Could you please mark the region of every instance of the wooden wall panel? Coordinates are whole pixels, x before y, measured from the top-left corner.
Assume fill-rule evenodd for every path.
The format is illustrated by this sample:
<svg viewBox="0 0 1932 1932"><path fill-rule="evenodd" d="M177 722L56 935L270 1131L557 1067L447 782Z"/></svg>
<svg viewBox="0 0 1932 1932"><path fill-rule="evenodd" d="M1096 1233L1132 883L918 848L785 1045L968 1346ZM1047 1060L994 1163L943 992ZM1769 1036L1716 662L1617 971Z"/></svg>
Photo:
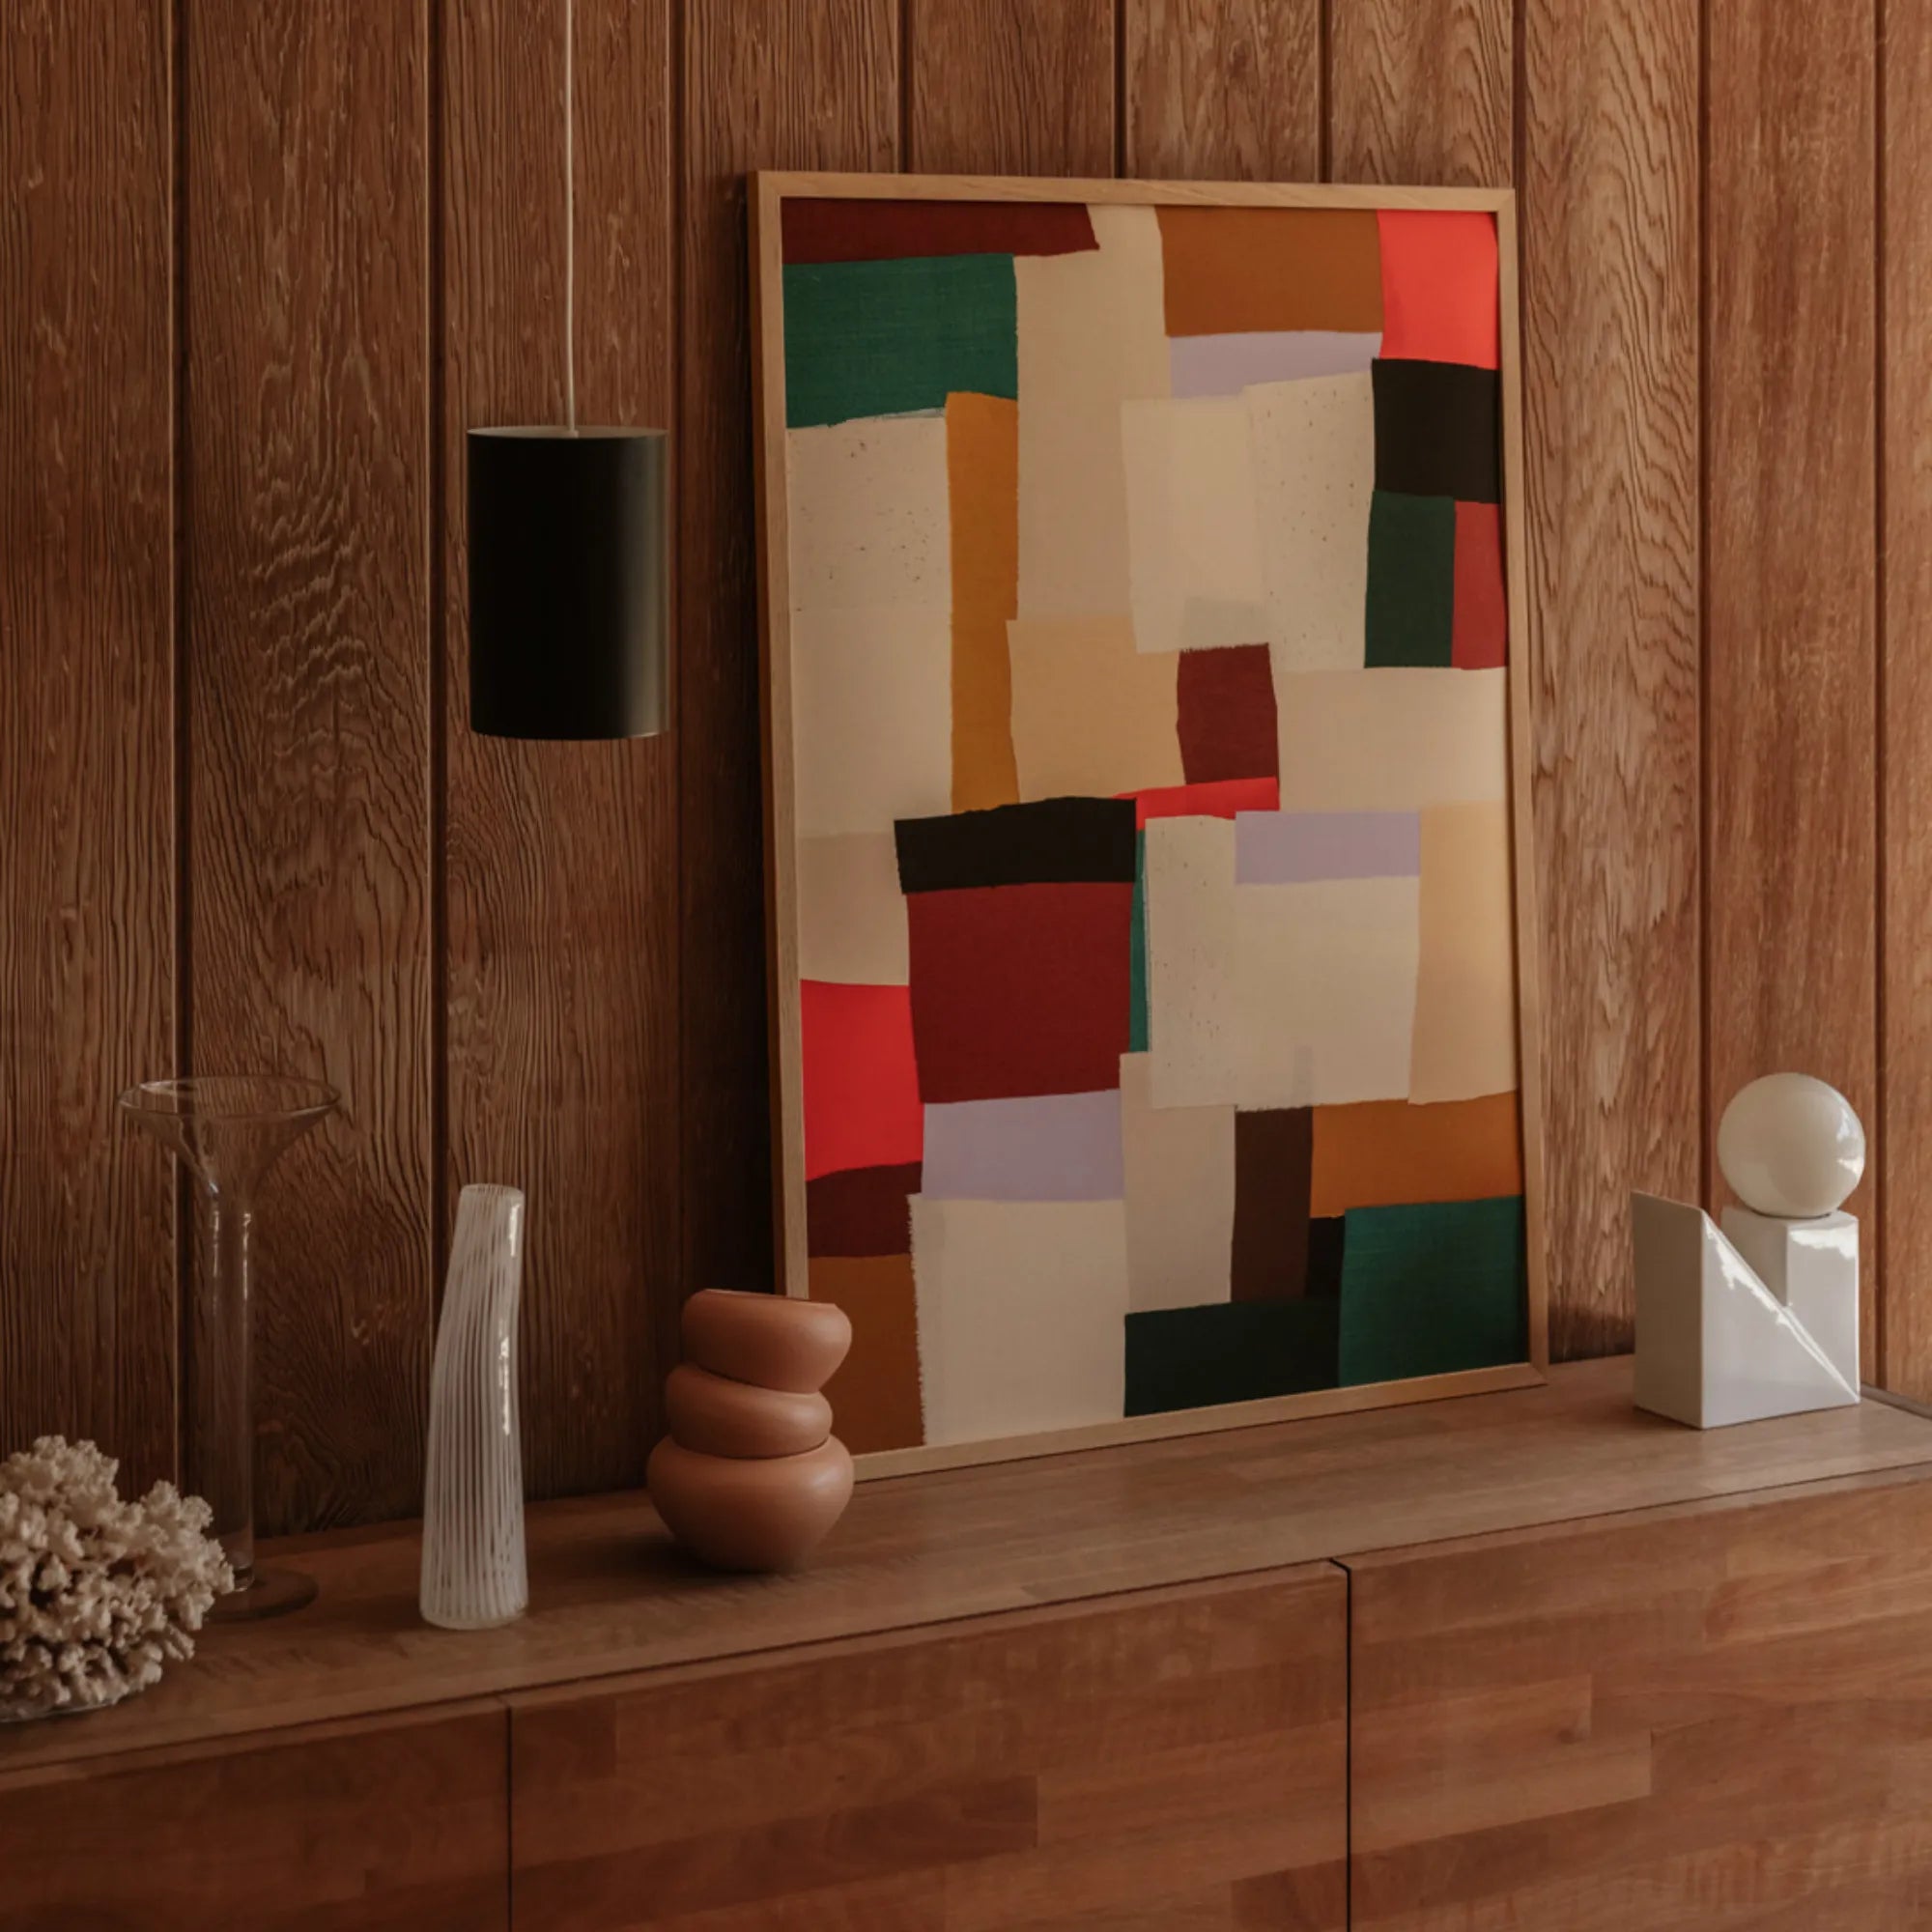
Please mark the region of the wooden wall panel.
<svg viewBox="0 0 1932 1932"><path fill-rule="evenodd" d="M1920 1401L1932 1400L1932 841L1926 836L1924 747L1932 732L1932 14L1922 7L1888 6L1879 70L1883 107L1880 427L1881 680L1877 728L1882 788L1882 921L1879 1139L1886 1155L1878 1199L1884 1270L1883 1370L1886 1385Z"/></svg>
<svg viewBox="0 0 1932 1932"><path fill-rule="evenodd" d="M1506 185L1513 179L1513 0L1329 0L1330 118L1330 177L1336 181L1429 185Z"/></svg>
<svg viewBox="0 0 1932 1932"><path fill-rule="evenodd" d="M1921 1923L1932 1882L1932 1711L1910 1688L1932 1636L1932 1500L1925 1484L1879 1479L1742 1505L1700 1505L1379 1555L1351 1562L1351 1824L1353 1924L1423 1932L1520 1925L1542 1932L1738 1932L1738 1928L1904 1928Z"/></svg>
<svg viewBox="0 0 1932 1932"><path fill-rule="evenodd" d="M479 1703L400 1718L296 1728L258 1747L197 1747L0 1779L0 1932L38 1932L56 1925L186 1932L243 1926L277 1932L508 1932L507 1720L500 1705Z"/></svg>
<svg viewBox="0 0 1932 1932"><path fill-rule="evenodd" d="M1122 72L1122 173L1143 178L1315 181L1321 178L1322 138L1321 0L1124 0Z"/></svg>
<svg viewBox="0 0 1932 1932"><path fill-rule="evenodd" d="M447 1213L465 1181L522 1185L529 1200L522 1336L526 1481L543 1495L637 1485L658 1429L665 1353L679 1305L677 740L575 744L483 739L469 731L465 431L483 424L560 422L565 418L563 43L561 9L493 0L448 11L442 95L442 591L446 614ZM668 427L674 408L670 27L668 0L578 0L576 11L576 360L580 421Z"/></svg>
<svg viewBox="0 0 1932 1932"><path fill-rule="evenodd" d="M907 83L904 168L916 172L1108 176L1115 172L1115 0L906 0Z"/></svg>
<svg viewBox="0 0 1932 1932"><path fill-rule="evenodd" d="M256 1332L257 1521L266 1530L398 1516L418 1507L430 1330L430 932L426 4L417 0L195 0L185 9L186 506L190 1066L201 1071L273 1069L327 1078L344 1094L342 1112L282 1159L259 1221Z"/></svg>
<svg viewBox="0 0 1932 1932"><path fill-rule="evenodd" d="M0 629L7 669L0 726L0 1455L49 1430L98 1437L141 1487L173 1466L175 1321L172 1179L154 1150L130 1146L112 1110L119 1089L172 1069L174 999L172 155L169 12L162 0L109 10L24 0L0 16Z"/></svg>
<svg viewBox="0 0 1932 1932"><path fill-rule="evenodd" d="M1338 1932L1346 1922L1346 1583L1339 1569L1317 1565L1059 1611L977 1620L907 1638L860 1640L751 1662L511 1699L515 1921L521 1932L613 1932L632 1927L898 1927L910 1932L1099 1932L1099 1928L1274 1927Z"/></svg>
<svg viewBox="0 0 1932 1932"><path fill-rule="evenodd" d="M1551 1347L1558 1359L1621 1351L1633 1344L1627 1226L1631 1187L1694 1200L1700 1187L1699 786L1698 27L1693 13L1673 0L1528 0L1524 10L1521 230L1526 474L1534 642L1535 813L1542 950Z"/></svg>
<svg viewBox="0 0 1932 1932"><path fill-rule="evenodd" d="M1742 0L1709 10L1705 326L1707 448L1706 654L1707 1132L1736 1089L1761 1073L1792 1066L1824 1077L1848 1094L1876 1136L1874 257L1875 0L1840 0L1823 13L1811 0ZM1867 1254L1863 1339L1868 1375L1875 1361L1875 1270ZM1859 1213L1875 1191L1869 1179L1848 1205Z"/></svg>
<svg viewBox="0 0 1932 1932"><path fill-rule="evenodd" d="M815 167L879 171L894 168L898 154L900 51L894 0L826 0L806 9L789 0L712 0L685 12L682 159L679 700L685 1287L756 1288L773 1283L772 1189L765 987L758 660L751 451L745 172L755 167Z"/></svg>

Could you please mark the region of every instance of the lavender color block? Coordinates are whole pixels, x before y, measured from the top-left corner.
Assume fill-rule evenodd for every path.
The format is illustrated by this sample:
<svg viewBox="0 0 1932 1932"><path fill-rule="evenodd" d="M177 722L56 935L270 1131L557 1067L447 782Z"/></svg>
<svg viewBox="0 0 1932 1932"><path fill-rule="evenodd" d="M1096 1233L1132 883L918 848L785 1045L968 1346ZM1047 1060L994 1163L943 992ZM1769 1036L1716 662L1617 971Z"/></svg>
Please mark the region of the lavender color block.
<svg viewBox="0 0 1932 1932"><path fill-rule="evenodd" d="M1122 1199L1124 1190L1120 1092L1113 1090L1081 1094L926 1105L922 1192L932 1199L1012 1201L1091 1201Z"/></svg>
<svg viewBox="0 0 1932 1932"><path fill-rule="evenodd" d="M1414 877L1420 874L1419 815L1413 812L1240 812L1236 817L1237 884L1286 884L1384 877Z"/></svg>
<svg viewBox="0 0 1932 1932"><path fill-rule="evenodd" d="M1381 350L1380 332L1291 331L1287 332L1244 332L1172 338L1169 343L1172 393L1176 398L1236 395L1251 384L1367 372Z"/></svg>

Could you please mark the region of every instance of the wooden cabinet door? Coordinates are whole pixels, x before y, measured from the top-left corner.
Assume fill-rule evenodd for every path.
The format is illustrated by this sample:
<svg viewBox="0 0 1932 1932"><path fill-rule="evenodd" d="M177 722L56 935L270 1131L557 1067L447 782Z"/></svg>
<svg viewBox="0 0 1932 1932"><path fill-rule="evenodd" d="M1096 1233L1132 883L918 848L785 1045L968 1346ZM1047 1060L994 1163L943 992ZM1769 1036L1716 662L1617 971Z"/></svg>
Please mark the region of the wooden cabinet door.
<svg viewBox="0 0 1932 1932"><path fill-rule="evenodd" d="M299 1727L267 1742L205 1746L70 1763L48 1772L0 1776L0 1932L502 1932L508 1918L506 1719L499 1703L440 1712Z"/></svg>
<svg viewBox="0 0 1932 1932"><path fill-rule="evenodd" d="M637 1926L697 1932L1201 1932L1212 1927L1329 1932L1346 1924L1346 1579L1337 1568L1318 1565L1082 1605L996 1616L909 1634L512 1699L513 1919L518 1932L612 1932Z"/></svg>
<svg viewBox="0 0 1932 1932"><path fill-rule="evenodd" d="M1388 1932L1677 1932L1777 1927L1779 1932L1905 1932L1932 1925L1932 1483L1883 1476L1776 1492L1773 1498L1639 1512L1351 1561L1353 1924Z"/></svg>

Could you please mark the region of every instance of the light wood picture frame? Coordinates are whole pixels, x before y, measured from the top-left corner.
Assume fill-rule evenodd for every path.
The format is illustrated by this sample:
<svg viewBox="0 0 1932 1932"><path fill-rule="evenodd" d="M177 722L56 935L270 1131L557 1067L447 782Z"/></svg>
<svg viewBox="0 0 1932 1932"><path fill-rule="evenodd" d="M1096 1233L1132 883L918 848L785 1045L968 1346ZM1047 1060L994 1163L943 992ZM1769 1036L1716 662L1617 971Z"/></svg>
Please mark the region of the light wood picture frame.
<svg viewBox="0 0 1932 1932"><path fill-rule="evenodd" d="M1529 1385L1548 1369L1540 1024L1530 808L1533 615L1527 592L1515 201L1512 191L761 172L750 197L777 1240L781 1291L845 1302L856 1347L828 1393L867 1477ZM1169 1407L1197 1388L1312 1375L1339 1326L1334 1383ZM1209 921L1239 922L1236 965L1176 940L1189 879ZM1052 999L989 986L1020 952L1055 963ZM1122 1094L1084 1088L1119 1028L1122 970L1130 980ZM1241 758L1265 762L1244 679L1276 704L1273 793ZM1500 1352L1502 1229L1515 1245L1513 1341ZM1009 1098L1003 1055L1065 1055ZM1113 1131L1146 1187L1094 1174ZM1195 1256L1218 1284L1228 1222L1227 1292L1193 1303ZM1212 1045L1228 1013L1240 1049L1217 1074ZM1414 1363L1429 1371L1343 1380L1344 1369ZM1272 989L1292 983L1307 1008L1283 1020ZM1178 986L1173 1050L1155 1001ZM807 1032L817 1078L808 1156ZM1383 1025L1412 984L1407 1035Z"/></svg>

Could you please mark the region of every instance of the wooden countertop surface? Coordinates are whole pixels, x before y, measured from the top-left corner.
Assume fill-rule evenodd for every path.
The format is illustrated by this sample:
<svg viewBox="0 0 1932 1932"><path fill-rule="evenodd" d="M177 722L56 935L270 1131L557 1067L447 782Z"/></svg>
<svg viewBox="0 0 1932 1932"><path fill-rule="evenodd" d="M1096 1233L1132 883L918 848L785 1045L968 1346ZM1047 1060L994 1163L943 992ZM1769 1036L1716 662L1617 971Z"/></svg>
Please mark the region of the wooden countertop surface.
<svg viewBox="0 0 1932 1932"><path fill-rule="evenodd" d="M1628 1358L1558 1367L1547 1386L868 1483L809 1569L786 1578L728 1578L698 1570L675 1551L641 1493L534 1506L528 1519L532 1610L517 1625L457 1634L425 1627L415 1614L418 1541L414 1524L282 1541L265 1554L307 1569L322 1585L318 1603L285 1619L214 1630L155 1690L105 1713L0 1730L0 1791L83 1760L821 1641L1558 1521L1932 1464L1932 1420L1882 1402L1702 1434L1633 1410Z"/></svg>

